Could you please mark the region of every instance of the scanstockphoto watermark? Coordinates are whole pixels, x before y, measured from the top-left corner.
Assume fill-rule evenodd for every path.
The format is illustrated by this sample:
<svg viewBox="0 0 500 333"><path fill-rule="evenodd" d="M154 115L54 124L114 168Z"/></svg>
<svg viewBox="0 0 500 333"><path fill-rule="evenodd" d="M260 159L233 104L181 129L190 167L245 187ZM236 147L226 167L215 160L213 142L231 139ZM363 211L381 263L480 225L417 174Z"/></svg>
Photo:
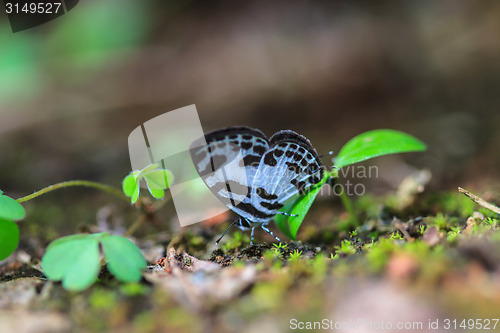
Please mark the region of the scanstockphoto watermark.
<svg viewBox="0 0 500 333"><path fill-rule="evenodd" d="M325 318L319 321L300 321L296 319L290 319L289 326L291 330L320 330L343 331L353 331L358 330L367 331L365 330L374 331L383 331L392 330L396 331L401 330L401 331L412 330L423 330L427 323L420 321L396 321L386 320L372 321L361 318L342 321L337 321Z"/></svg>

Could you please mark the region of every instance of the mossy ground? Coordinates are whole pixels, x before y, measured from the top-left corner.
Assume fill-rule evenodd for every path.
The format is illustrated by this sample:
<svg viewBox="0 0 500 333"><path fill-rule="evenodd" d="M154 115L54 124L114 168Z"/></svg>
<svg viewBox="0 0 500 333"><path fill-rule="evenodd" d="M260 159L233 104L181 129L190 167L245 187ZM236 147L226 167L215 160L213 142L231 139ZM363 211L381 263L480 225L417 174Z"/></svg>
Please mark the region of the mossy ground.
<svg viewBox="0 0 500 333"><path fill-rule="evenodd" d="M24 264L14 261L2 267L2 294L6 295L0 305L8 314L15 315L22 309L30 312L55 314L57 319L48 326L53 331L179 332L290 331L293 323L320 322L324 319L340 322L359 319L374 323L381 321L422 322L425 329L430 321L440 320L441 326L445 319L498 319L500 304L500 221L494 213L479 207L460 193L422 194L410 208L398 209L394 197L376 198L366 196L356 201L357 218L353 219L345 214L340 214L328 223L313 223L322 211L330 209L329 204L321 203L309 213L299 235L300 241L286 241L279 243L261 242L249 247L249 235L238 231L229 233L219 247L215 247L214 241L223 229L222 225L215 227L195 226L151 246L163 246L166 258L161 265L155 265L155 255L149 257L151 266L141 283L120 284L103 268L98 282L83 293L68 292L58 283L46 281L37 270L37 257ZM138 244L147 244L138 237Z"/></svg>

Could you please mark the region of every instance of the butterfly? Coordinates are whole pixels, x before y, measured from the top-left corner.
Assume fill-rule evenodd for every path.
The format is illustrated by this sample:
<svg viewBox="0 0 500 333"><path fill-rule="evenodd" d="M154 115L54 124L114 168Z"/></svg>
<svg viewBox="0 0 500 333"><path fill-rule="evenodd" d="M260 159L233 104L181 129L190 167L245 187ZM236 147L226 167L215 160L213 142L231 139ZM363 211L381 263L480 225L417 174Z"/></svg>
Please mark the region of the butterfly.
<svg viewBox="0 0 500 333"><path fill-rule="evenodd" d="M232 223L216 243L224 236L231 226L235 225L244 230L251 230L251 246L253 242L255 228L259 227L273 236L276 240L281 241L266 227L276 214L292 215L279 210L288 202L298 196L303 195L314 185L320 182L323 177L323 168L322 163L316 151L307 138L291 130L282 130L274 134L268 139L260 130L247 127L230 127L211 132L191 144L190 154L197 172L213 194L224 204L240 217Z"/></svg>

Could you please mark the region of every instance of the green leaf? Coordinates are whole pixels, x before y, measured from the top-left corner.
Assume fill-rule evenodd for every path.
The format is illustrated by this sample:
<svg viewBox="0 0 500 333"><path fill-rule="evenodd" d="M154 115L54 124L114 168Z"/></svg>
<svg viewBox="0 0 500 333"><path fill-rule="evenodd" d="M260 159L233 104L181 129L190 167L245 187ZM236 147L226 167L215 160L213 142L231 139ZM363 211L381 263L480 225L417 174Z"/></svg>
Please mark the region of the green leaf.
<svg viewBox="0 0 500 333"><path fill-rule="evenodd" d="M122 186L123 191L127 196L131 197L131 204L135 203L138 199L140 191L140 182L144 177L149 191L154 198L159 199L163 198L165 194L165 190L168 189L173 182L174 177L171 171L160 168L158 164L151 164L140 170L133 171L123 179Z"/></svg>
<svg viewBox="0 0 500 333"><path fill-rule="evenodd" d="M145 178L149 188L152 189L168 189L173 182L173 174L169 170L163 169L156 169L144 174L144 178Z"/></svg>
<svg viewBox="0 0 500 333"><path fill-rule="evenodd" d="M0 261L6 258L17 248L19 241L19 230L17 224L11 221L6 219L0 218Z"/></svg>
<svg viewBox="0 0 500 333"><path fill-rule="evenodd" d="M91 238L95 238L98 240L104 236L108 235L108 233L96 233L94 234L77 234L63 237L55 240L48 245L47 250L55 246L57 246L61 244L66 242L70 242L74 240L77 240Z"/></svg>
<svg viewBox="0 0 500 333"><path fill-rule="evenodd" d="M131 197L131 203L134 204L138 200L140 189L138 178L140 171L134 171L125 177L122 183L122 189L125 195L129 197Z"/></svg>
<svg viewBox="0 0 500 333"><path fill-rule="evenodd" d="M301 196L284 206L281 211L295 216L275 215L275 222L280 230L288 237L296 241L296 236L299 228L305 216L309 210L324 183L330 178L330 174L326 172L322 180L311 189L305 196Z"/></svg>
<svg viewBox="0 0 500 333"><path fill-rule="evenodd" d="M108 236L101 239L102 248L107 259L107 264L109 271L121 281L124 282L138 282L141 278L141 270L146 267L147 263L142 254L135 244L126 238L118 236Z"/></svg>
<svg viewBox="0 0 500 333"><path fill-rule="evenodd" d="M78 291L84 290L92 284L97 278L100 269L99 254L99 238L104 234L97 234L99 237L95 235L75 235L62 238L57 240L50 245L42 259L42 266L44 273L49 279L58 281L62 279L63 285L66 289Z"/></svg>
<svg viewBox="0 0 500 333"><path fill-rule="evenodd" d="M169 170L163 169L157 169L144 174L145 179L148 187L148 189L152 196L156 198L156 199L160 199L164 197L165 193L165 189L168 189L173 182L173 174Z"/></svg>
<svg viewBox="0 0 500 333"><path fill-rule="evenodd" d="M25 218L25 211L24 207L15 200L9 197L4 195L0 195L0 217L9 220L19 220Z"/></svg>
<svg viewBox="0 0 500 333"><path fill-rule="evenodd" d="M426 150L426 146L423 142L408 134L399 131L387 129L380 129L366 132L355 137L342 147L335 161L335 166L340 168L372 158L384 155L397 153L417 151L422 151Z"/></svg>

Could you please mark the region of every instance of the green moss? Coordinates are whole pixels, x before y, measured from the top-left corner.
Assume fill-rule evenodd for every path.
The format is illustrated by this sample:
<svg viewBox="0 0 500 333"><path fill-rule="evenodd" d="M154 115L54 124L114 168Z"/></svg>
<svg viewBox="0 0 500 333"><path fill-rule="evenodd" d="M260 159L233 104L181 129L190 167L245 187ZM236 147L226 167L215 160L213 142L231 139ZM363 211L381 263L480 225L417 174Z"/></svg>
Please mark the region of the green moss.
<svg viewBox="0 0 500 333"><path fill-rule="evenodd" d="M120 289L121 293L127 296L134 296L143 295L148 293L150 289L146 285L139 283L126 283L122 285L121 284Z"/></svg>
<svg viewBox="0 0 500 333"><path fill-rule="evenodd" d="M294 252L290 254L290 256L288 260L294 262L294 261L298 261L301 257L302 255L302 251L296 250L294 250Z"/></svg>
<svg viewBox="0 0 500 333"><path fill-rule="evenodd" d="M237 249L240 249L246 246L250 243L250 237L248 233L244 233L239 231L235 231L231 236L222 247L226 253L235 253Z"/></svg>
<svg viewBox="0 0 500 333"><path fill-rule="evenodd" d="M115 307L117 303L118 299L117 293L114 291L110 291L99 288L93 291L89 298L89 303L92 308L98 310L109 310Z"/></svg>
<svg viewBox="0 0 500 333"><path fill-rule="evenodd" d="M345 256L350 255L356 253L356 248L355 248L350 240L343 240L340 246L335 246L336 254L343 255Z"/></svg>

